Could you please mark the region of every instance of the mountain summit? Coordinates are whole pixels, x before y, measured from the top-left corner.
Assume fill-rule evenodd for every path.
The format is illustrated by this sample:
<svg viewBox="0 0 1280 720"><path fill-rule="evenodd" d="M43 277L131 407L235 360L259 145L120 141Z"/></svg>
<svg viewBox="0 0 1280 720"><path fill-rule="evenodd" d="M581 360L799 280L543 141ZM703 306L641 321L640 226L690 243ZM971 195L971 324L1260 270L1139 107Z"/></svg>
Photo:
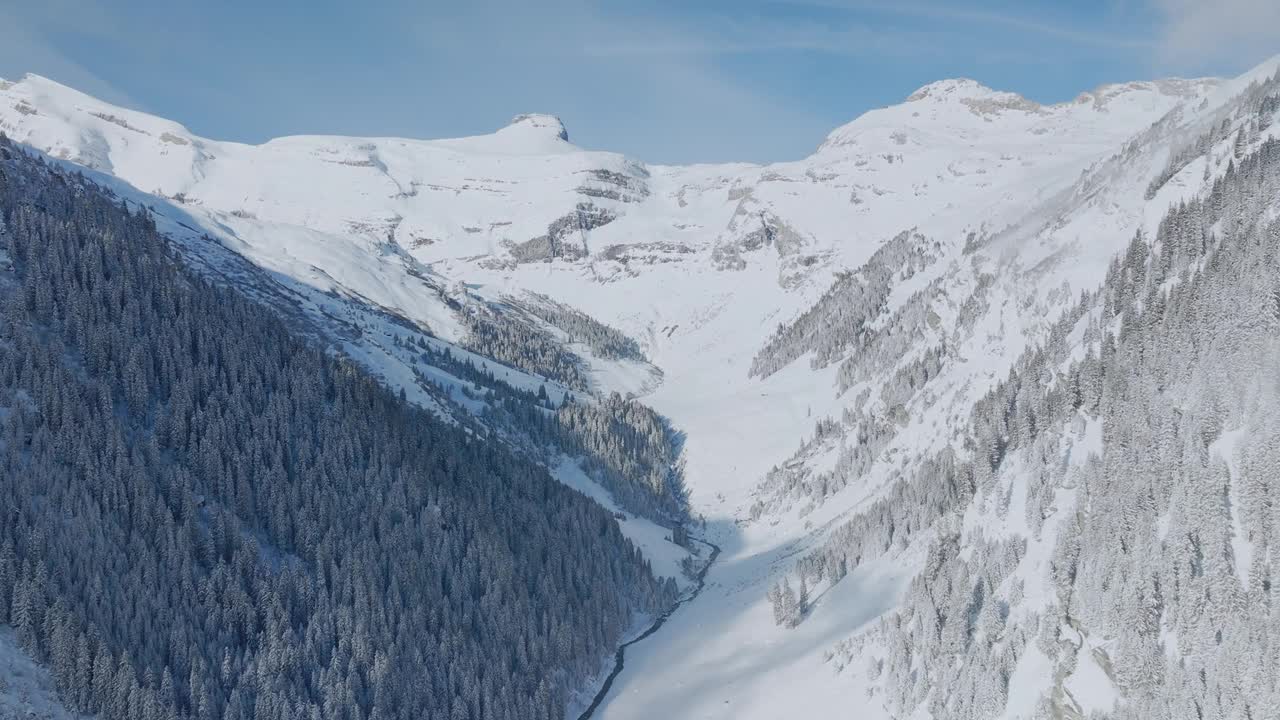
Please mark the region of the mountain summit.
<svg viewBox="0 0 1280 720"><path fill-rule="evenodd" d="M532 113L533 114L521 114L514 117L508 124L506 129L518 127L526 127L552 133L556 138L568 142L569 138L568 132L560 118L553 115Z"/></svg>
<svg viewBox="0 0 1280 720"><path fill-rule="evenodd" d="M438 140L304 135L252 145L201 138L170 122L28 80L0 84L0 131L70 168L82 169L150 217L193 268L283 312L334 353L483 442L507 442L610 511L589 533L617 524L669 595L687 599L653 634L627 648L625 669L574 666L585 682L573 708L587 707L596 687L613 683L596 710L607 717L820 718L853 707L865 718L1250 717L1280 702L1276 532L1274 467L1280 467L1280 399L1268 383L1276 355L1275 219L1280 175L1280 85L1274 61L1236 79L1167 80L1106 86L1069 102L1044 105L964 79L938 81L833 130L814 154L783 163L668 166L575 146L554 115L521 115L490 135ZM450 522L397 507L412 484L387 492L387 519L448 534ZM676 543L690 530L724 550L702 583L693 548ZM61 307L32 280L23 306ZM480 584L466 588L476 607L500 601ZM165 360L129 355L128 374ZM534 430L524 436L499 423L514 416ZM557 648L574 648L573 628L565 624Z"/></svg>

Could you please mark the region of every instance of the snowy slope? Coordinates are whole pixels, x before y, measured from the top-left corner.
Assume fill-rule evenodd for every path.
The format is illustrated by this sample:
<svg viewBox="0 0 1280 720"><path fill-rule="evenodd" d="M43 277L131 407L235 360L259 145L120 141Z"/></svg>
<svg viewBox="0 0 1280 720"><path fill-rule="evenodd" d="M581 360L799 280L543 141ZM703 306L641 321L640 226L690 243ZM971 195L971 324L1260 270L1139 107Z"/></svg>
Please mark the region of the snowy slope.
<svg viewBox="0 0 1280 720"><path fill-rule="evenodd" d="M468 339L454 305L541 293L630 334L657 368L589 356L595 390L637 393L684 434L684 458L693 509L725 551L702 596L678 613L659 635L631 649L602 717L774 717L846 706L866 690L830 668L835 645L892 609L923 561L928 531L898 553L861 566L842 583L817 589L811 614L794 630L775 626L764 592L772 583L932 453L959 442L973 407L1080 297L1100 284L1110 261L1140 229L1151 236L1169 206L1200 191L1229 159L1221 154L1192 163L1149 192L1179 146L1222 122L1255 82L1272 76L1280 62L1272 61L1236 80L1172 80L1107 86L1060 105L1046 106L966 80L940 81L837 129L807 159L770 165L653 166L613 153L582 150L553 116L523 115L489 136L432 141L385 138L290 137L254 146L198 138L176 123L111 106L36 75L0 85L0 131L51 155L105 173L164 200L163 206L292 289L315 318L360 313L365 331L346 340L343 349L404 387L407 361L397 357L386 317L398 317L455 348ZM844 271L878 272L905 256L875 254L897 238L911 265L891 267L887 294L873 307L863 340L821 360L808 348L773 372L751 374L753 362L778 327L800 319ZM899 373L934 349L940 354L926 381L903 391ZM869 457L855 474L840 459L865 446ZM664 554L649 526L632 536ZM822 318L833 333L848 317L837 312ZM679 557L653 555L669 568Z"/></svg>
<svg viewBox="0 0 1280 720"><path fill-rule="evenodd" d="M13 628L0 624L0 718L40 718L50 720L69 720L85 717L67 710L59 698L48 670L39 666L24 650Z"/></svg>
<svg viewBox="0 0 1280 720"><path fill-rule="evenodd" d="M869 113L835 132L806 160L769 166L650 167L615 154L583 151L568 143L563 126L547 116L526 116L490 136L445 141L296 137L250 146L197 138L179 125L107 105L42 78L31 76L0 91L0 128L16 139L172 199L229 247L271 272L320 291L337 291L400 315L446 341L462 341L463 330L441 294L497 298L530 290L548 294L631 334L665 373L667 382L650 401L690 435L690 462L740 456L746 447L757 451L727 488L706 480L694 484L695 494L727 492L741 505L754 480L809 432L805 418L827 415L843 405L805 372L787 373L759 388L747 379L745 364L771 327L806 308L839 270L858 267L886 240L911 227L932 239L957 248L969 232L998 232L1076 180L1081 172L1177 105L1193 101L1215 86L1211 81L1158 83L1106 88L1068 105L1044 107L964 81L948 81L923 88L902 105ZM555 262L524 262L523 247L569 217ZM625 367L597 372L603 390L650 388Z"/></svg>
<svg viewBox="0 0 1280 720"><path fill-rule="evenodd" d="M321 288L339 287L429 327L444 339L455 339L461 330L412 272L480 285L476 291L492 296L539 286L643 337L662 331L661 317L687 315L691 303L703 313L715 312L718 296L746 285L742 277L721 277L662 300L671 279L733 266L778 276L781 281L824 283L828 268L855 266L888 237L908 227L903 216L930 235L984 226L999 230L1037 200L1073 181L1080 171L1186 98L1202 95L1212 82L1174 82L1105 88L1072 104L1047 108L961 80L924 87L903 105L874 111L837 131L807 160L770 166L649 167L616 154L578 150L559 121L549 116L522 116L492 135L439 142L380 138L289 137L254 146L200 139L175 123L111 106L35 75L0 88L0 130L55 157L117 176L141 190L177 200L208 226L241 243L234 248L262 266ZM583 261L528 267L511 248L547 234L548 225L570 217L563 245L590 253ZM759 287L767 306L802 306L804 294ZM582 204L615 221L579 231ZM643 303L618 302L624 295L645 298ZM694 330L687 321L675 331L685 336Z"/></svg>

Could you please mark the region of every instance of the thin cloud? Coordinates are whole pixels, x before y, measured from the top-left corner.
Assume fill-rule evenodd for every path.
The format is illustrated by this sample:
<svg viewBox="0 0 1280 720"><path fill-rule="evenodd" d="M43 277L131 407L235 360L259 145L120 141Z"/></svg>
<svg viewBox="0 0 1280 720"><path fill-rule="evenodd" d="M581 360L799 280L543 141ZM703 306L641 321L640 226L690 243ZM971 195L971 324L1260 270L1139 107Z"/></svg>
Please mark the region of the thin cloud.
<svg viewBox="0 0 1280 720"><path fill-rule="evenodd" d="M1149 0L1158 18L1158 56L1161 63L1183 69L1220 71L1225 64L1229 70L1241 70L1243 65L1256 62L1262 57L1280 52L1280 3L1275 0L1216 0L1210 3L1199 0Z"/></svg>
<svg viewBox="0 0 1280 720"><path fill-rule="evenodd" d="M880 2L873 0L792 0L793 5L852 11L865 11L924 20L937 23L961 23L1004 28L1061 40L1075 45L1122 50L1153 50L1156 44L1143 38L1079 28L1044 21L1016 14L950 5L904 2Z"/></svg>
<svg viewBox="0 0 1280 720"><path fill-rule="evenodd" d="M741 159L743 146L751 146L766 159L785 159L800 156L819 142L831 124L802 105L780 102L719 62L724 54L747 52L760 45L760 33L744 26L722 25L713 31L686 18L628 8L613 11L581 0L551 0L552 7L513 5L501 0L484 0L425 15L415 30L417 42L425 53L424 66L442 69L438 78L499 122L518 112L543 111L560 114L576 144L620 150L654 162L721 161ZM494 77L501 78L501 93L475 93L472 88L486 87ZM482 20L500 13L505 20L497 27ZM799 37L787 42L797 47L811 39Z"/></svg>
<svg viewBox="0 0 1280 720"><path fill-rule="evenodd" d="M50 36L50 25L56 25L58 17L57 9L77 11L66 16L81 19L73 29L80 35L103 35L112 25L101 17L100 8L89 2L58 2L43 5L34 2L32 9L7 11L4 22L0 23L0 75L16 79L29 72L45 76L114 104L141 107L124 92L63 52Z"/></svg>
<svg viewBox="0 0 1280 720"><path fill-rule="evenodd" d="M583 48L586 54L599 57L654 56L712 56L770 52L807 51L846 56L893 56L909 53L918 57L920 46L929 47L924 41L928 35L921 33L898 33L891 34L860 27L834 29L815 26L762 28L714 36L688 37L678 40L659 38L622 43L594 43Z"/></svg>

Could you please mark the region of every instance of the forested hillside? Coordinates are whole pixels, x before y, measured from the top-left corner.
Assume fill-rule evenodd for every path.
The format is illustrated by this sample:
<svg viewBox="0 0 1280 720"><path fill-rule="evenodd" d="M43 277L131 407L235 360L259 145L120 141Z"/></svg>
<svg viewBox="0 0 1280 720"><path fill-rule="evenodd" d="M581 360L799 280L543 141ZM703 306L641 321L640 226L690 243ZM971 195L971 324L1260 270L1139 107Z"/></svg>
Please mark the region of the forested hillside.
<svg viewBox="0 0 1280 720"><path fill-rule="evenodd" d="M1112 264L1104 285L1059 321L1047 344L1022 357L1013 373L974 410L967 444L973 458L960 464L949 449L834 534L823 549L799 562L796 575L770 590L779 623L802 623L809 589L824 587L882 553L901 553L922 537L928 544L923 570L910 582L903 607L832 653L839 667L853 662L877 699L896 717L927 709L932 717L983 718L1009 713L1033 717L1198 718L1269 717L1280 702L1280 608L1274 583L1278 528L1275 475L1280 467L1280 313L1280 224L1274 217L1280 192L1280 141L1270 140L1234 159L1204 197L1180 204L1167 215L1154 239L1138 235ZM1274 106L1263 103L1259 121L1269 120Z"/></svg>
<svg viewBox="0 0 1280 720"><path fill-rule="evenodd" d="M107 717L554 717L586 711L593 720L826 718L1047 720L1269 718L1280 704L1275 566L1280 334L1280 56L1232 79L1166 79L1102 86L1051 106L964 79L940 80L833 130L810 156L772 163L661 165L573 145L555 117L522 115L494 133L451 139L297 136L250 144L202 137L177 122L110 104L36 75L0 84L0 129L58 171L7 151L0 218L0 400L5 482L0 512L0 658L27 678L13 685ZM67 172L77 166L110 197Z"/></svg>
<svg viewBox="0 0 1280 720"><path fill-rule="evenodd" d="M568 694L597 672L637 613L655 613L674 601L674 583L657 581L607 512L531 463L405 403L354 366L301 342L271 311L196 277L176 261L145 211L125 207L82 178L55 170L0 139L0 624L13 625L26 652L49 668L65 705L109 719L360 718L561 718Z"/></svg>

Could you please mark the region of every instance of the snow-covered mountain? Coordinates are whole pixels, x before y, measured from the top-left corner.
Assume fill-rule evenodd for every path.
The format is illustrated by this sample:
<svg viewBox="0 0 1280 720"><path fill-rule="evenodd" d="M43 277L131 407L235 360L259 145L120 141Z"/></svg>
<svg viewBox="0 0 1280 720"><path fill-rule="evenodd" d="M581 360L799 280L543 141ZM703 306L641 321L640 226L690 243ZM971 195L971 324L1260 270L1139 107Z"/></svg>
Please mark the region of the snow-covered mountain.
<svg viewBox="0 0 1280 720"><path fill-rule="evenodd" d="M254 146L199 138L177 123L113 106L38 76L0 83L0 132L47 154L121 181L121 191L148 203L187 254L233 282L264 277L319 333L416 401L447 414L461 407L482 415L487 402L462 392L465 380L404 350L401 335L500 367L500 380L529 393L544 385L557 403L567 394L635 396L678 429L690 509L724 551L703 592L648 641L632 647L600 717L805 717L855 708L866 717L1026 717L1114 710L1138 689L1110 668L1105 627L1052 610L1054 545L1074 510L1076 469L1105 447L1101 421L1083 414L1033 458L1025 446L976 482L981 491L924 511L940 462L964 463L982 455L984 403L1036 347L1048 347L1064 373L1113 331L1090 300L1136 235L1154 244L1169 208L1202 195L1270 137L1278 57L1239 78L1142 82L1104 87L1050 107L967 80L939 81L837 129L806 159L768 165L653 166L619 154L578 148L559 119L524 114L491 135L434 141L389 138L289 137ZM961 557L975 578L1002 562L1003 543L1021 553L990 586L1019 634L1000 661L968 656L977 666L1004 671L1004 688L976 690L936 669L937 658L903 659L893 630L895 620L918 611L920 578ZM582 372L562 371L488 339L493 325L529 327L581 360ZM1090 661L1022 651L1052 618L1070 626ZM1041 468L1069 455L1035 527L1019 519ZM910 519L873 551L865 529L887 516ZM1025 394L1048 392L1061 380L1035 364ZM636 353L597 341L606 325L634 341ZM633 526L653 553L663 553L660 528ZM600 488L570 468L561 474L594 493ZM948 658L965 658L966 647L947 646ZM1019 596L999 584L1013 573Z"/></svg>

